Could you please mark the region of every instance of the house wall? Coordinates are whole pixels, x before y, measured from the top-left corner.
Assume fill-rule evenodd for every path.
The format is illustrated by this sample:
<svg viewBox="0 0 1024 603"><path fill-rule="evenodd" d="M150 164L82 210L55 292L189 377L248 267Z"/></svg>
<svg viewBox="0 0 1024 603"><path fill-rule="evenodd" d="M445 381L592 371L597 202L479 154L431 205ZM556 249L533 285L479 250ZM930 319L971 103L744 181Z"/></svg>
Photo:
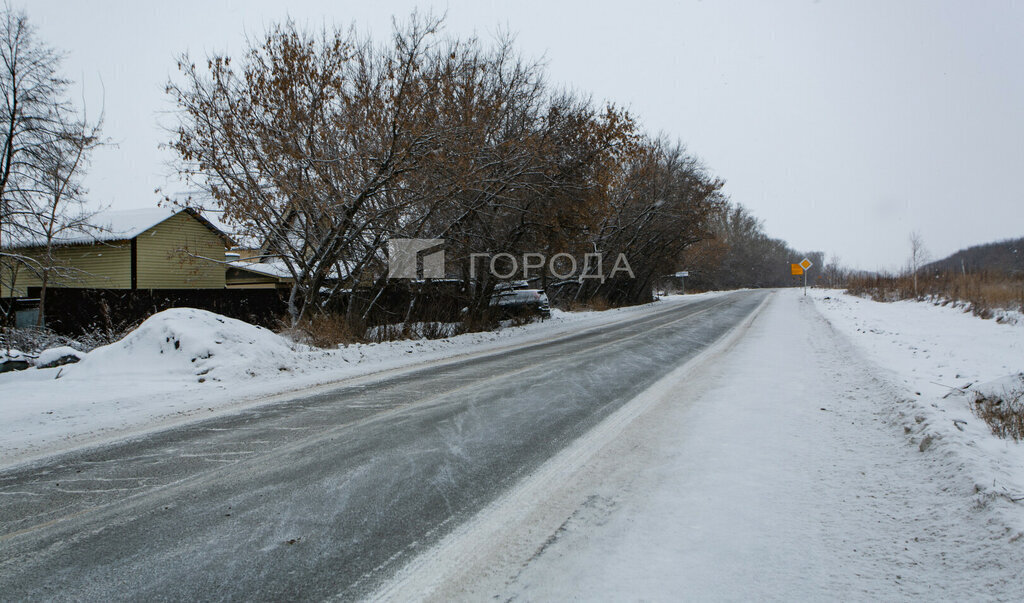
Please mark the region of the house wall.
<svg viewBox="0 0 1024 603"><path fill-rule="evenodd" d="M140 234L136 239L137 275L136 289L220 289L225 287L225 245L223 240L203 224L186 212L182 212ZM51 274L49 286L57 288L131 289L131 241L119 241L111 243L54 247L53 254L58 271ZM0 265L0 297L26 297L28 288L41 286L41 279L23 266L18 267L13 292L10 287L11 269L10 265ZM18 249L19 254L31 257L43 257L43 249Z"/></svg>
<svg viewBox="0 0 1024 603"><path fill-rule="evenodd" d="M144 232L137 237L137 289L204 289L225 287L225 245L223 240L186 212L182 212Z"/></svg>
<svg viewBox="0 0 1024 603"><path fill-rule="evenodd" d="M110 243L61 247L53 248L54 265L58 269L51 274L49 286L72 288L111 288L115 289L130 288L131 280L130 243L125 241ZM41 279L24 266L17 266L15 274L14 290L10 288L12 268L10 264L0 267L3 273L0 277L0 297L26 297L28 288L41 286ZM44 255L43 249L31 248L17 251L21 255L38 258Z"/></svg>

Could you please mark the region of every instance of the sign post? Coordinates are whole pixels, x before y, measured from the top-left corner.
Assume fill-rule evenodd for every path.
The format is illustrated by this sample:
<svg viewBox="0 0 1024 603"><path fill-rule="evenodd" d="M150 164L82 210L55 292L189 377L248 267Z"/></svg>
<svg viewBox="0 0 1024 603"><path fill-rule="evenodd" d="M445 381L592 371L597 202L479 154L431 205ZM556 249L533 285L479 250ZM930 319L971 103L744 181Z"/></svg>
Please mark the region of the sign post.
<svg viewBox="0 0 1024 603"><path fill-rule="evenodd" d="M681 272L676 272L674 276L678 277L680 280L681 294L685 294L685 278L689 276L688 271L679 271Z"/></svg>
<svg viewBox="0 0 1024 603"><path fill-rule="evenodd" d="M804 294L806 297L807 285L807 272L813 265L809 259L805 258L798 264L793 266L799 266L802 270L804 278Z"/></svg>

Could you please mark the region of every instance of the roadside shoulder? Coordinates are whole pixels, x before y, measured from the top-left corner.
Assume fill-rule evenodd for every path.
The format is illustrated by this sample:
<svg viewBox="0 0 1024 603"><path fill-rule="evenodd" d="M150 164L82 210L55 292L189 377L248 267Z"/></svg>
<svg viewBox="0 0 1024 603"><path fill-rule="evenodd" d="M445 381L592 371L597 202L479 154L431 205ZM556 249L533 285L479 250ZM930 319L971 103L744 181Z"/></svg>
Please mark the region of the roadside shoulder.
<svg viewBox="0 0 1024 603"><path fill-rule="evenodd" d="M991 507L998 511L1014 539L1024 532L1024 444L996 437L984 420L971 411L978 393L1000 390L1024 370L1024 325L995 323L954 309L921 302L880 303L833 290L815 290L812 295L816 307L829 324L891 381L899 393L893 409L909 441L924 454L935 456L950 475L959 475L972 485L978 508Z"/></svg>

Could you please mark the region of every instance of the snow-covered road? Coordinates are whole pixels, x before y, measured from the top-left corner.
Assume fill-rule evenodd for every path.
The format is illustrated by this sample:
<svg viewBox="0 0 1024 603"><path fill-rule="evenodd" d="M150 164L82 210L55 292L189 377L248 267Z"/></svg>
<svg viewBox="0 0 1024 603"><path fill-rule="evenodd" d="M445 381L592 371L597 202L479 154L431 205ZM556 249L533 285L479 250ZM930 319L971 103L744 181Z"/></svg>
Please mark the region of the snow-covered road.
<svg viewBox="0 0 1024 603"><path fill-rule="evenodd" d="M688 368L669 375L636 401L644 406L608 433L598 429L549 462L523 484L411 564L376 595L382 599L478 600L495 597L505 600L853 600L948 599L1021 600L1024 596L1024 539L976 490L973 474L948 451L922 446L905 422L917 403L818 312L811 298L790 290L776 293L743 333Z"/></svg>
<svg viewBox="0 0 1024 603"><path fill-rule="evenodd" d="M966 398L930 381L990 379L1021 368L1022 327L1001 325L923 304L879 305L831 292L782 291L707 295L614 315L572 332L568 323L546 337L527 331L506 348L488 342L471 354L371 375L172 427L0 471L0 598L357 598L392 600L779 600L1024 599L1021 505L999 494L1021 486L1022 446L993 438L968 409Z"/></svg>
<svg viewBox="0 0 1024 603"><path fill-rule="evenodd" d="M486 354L476 354L406 370L368 376L213 418L36 461L0 472L0 599L294 599L351 598L366 594L400 566L534 473L539 466L597 426L600 433L636 408L652 385L730 333L763 301L766 292L737 292L656 306L618 321ZM196 337L169 335L137 341L174 359L175 350L187 350L183 365L196 353ZM159 328L187 333L195 332L170 323Z"/></svg>
<svg viewBox="0 0 1024 603"><path fill-rule="evenodd" d="M0 436L0 467L6 467L45 456L202 420L285 399L295 392L306 392L315 387L330 388L345 380L389 372L399 372L460 358L500 353L528 344L536 344L675 307L701 302L723 294L717 292L663 298L656 303L604 311L564 312L555 309L550 320L432 340L401 340L382 343L355 344L331 350L312 348L296 344L265 329L204 311L182 308L159 312L122 340L90 352L80 363L66 366L0 374L0 416L4 421Z"/></svg>

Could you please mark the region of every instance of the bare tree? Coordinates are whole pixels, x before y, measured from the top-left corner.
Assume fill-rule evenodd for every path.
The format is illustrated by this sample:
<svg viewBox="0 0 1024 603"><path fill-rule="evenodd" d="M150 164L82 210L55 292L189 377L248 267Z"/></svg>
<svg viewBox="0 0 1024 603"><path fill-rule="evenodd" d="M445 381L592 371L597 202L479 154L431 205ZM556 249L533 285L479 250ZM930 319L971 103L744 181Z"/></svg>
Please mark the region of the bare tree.
<svg viewBox="0 0 1024 603"><path fill-rule="evenodd" d="M839 288L844 284L846 277L846 271L843 267L840 259L838 255L832 254L822 268L821 275L826 287L831 288Z"/></svg>
<svg viewBox="0 0 1024 603"><path fill-rule="evenodd" d="M293 324L326 307L333 296L360 283L366 303L360 314L364 320L387 288L405 288L410 300L402 316L410 320L419 285L387 280L384 247L392 237L445 239L448 271L461 279L470 316L486 314L494 279L470 265L472 255L570 254L581 268L587 254L627 255L638 268L636 283L617 284L620 302L641 301L653 278L676 268L686 247L709 236L709 217L722 201L720 186L682 146L646 138L628 113L609 105L598 108L587 98L548 89L541 64L521 59L508 36L489 46L476 39L440 38L440 21L413 16L405 26L397 26L389 43L381 45L334 28L313 36L288 23L274 27L238 63L225 56L212 56L199 67L186 56L179 61L180 79L167 85L180 110L170 146L179 154L179 172L205 194L199 202L214 204L242 235L261 240L267 260L282 262L294 279L288 307ZM611 293L615 286L578 287L578 296ZM354 292L346 308L352 318Z"/></svg>
<svg viewBox="0 0 1024 603"><path fill-rule="evenodd" d="M784 241L770 237L764 230L763 223L740 204L723 200L710 216L712 240L700 243L686 253L687 260L696 262L690 281L696 289L727 289L741 287L778 287L791 286L793 281L790 271L791 264L806 256L818 268L825 265L824 254L820 252L801 252L793 249ZM824 269L812 273L810 283L816 274L825 277Z"/></svg>
<svg viewBox="0 0 1024 603"><path fill-rule="evenodd" d="M661 139L640 141L618 166L619 174L611 180L607 190L608 198L598 226L591 238L593 251L601 253L608 263L605 274L612 272L621 255L628 259L633 277L625 280L602 282L597 286L592 281L586 292L618 303L639 303L649 300L652 283L658 279L683 267L683 253L688 247L710 237L710 222L714 213L723 201L720 191L723 183L707 173L697 158L687 153L683 146Z"/></svg>
<svg viewBox="0 0 1024 603"><path fill-rule="evenodd" d="M437 133L431 126L430 96L436 92L435 84L422 69L438 20L413 17L407 26L396 29L390 45L376 45L350 31L324 31L317 37L300 30L291 22L272 28L260 44L252 46L238 72L228 56L209 57L203 70L184 55L178 63L184 81L169 83L167 89L181 110L171 146L180 155L180 173L200 188L242 234L263 241L267 258L281 262L295 281L287 304L293 324L299 322L310 308L320 306L324 283L378 253L381 237L373 228L392 223L402 208L394 204L398 197L386 193L436 145Z"/></svg>
<svg viewBox="0 0 1024 603"><path fill-rule="evenodd" d="M915 298L919 296L918 278L919 272L924 265L929 261L930 256L924 245L923 239L918 231L914 231L909 235L910 251L910 255L908 259L908 270L912 276L914 293Z"/></svg>
<svg viewBox="0 0 1024 603"><path fill-rule="evenodd" d="M67 124L64 131L40 144L37 160L38 183L32 204L34 210L26 218L26 227L35 241L40 242L41 253L33 256L33 263L30 267L37 275L40 282L38 326L43 326L47 290L53 276L74 277L76 268L63 266L54 253L62 238L86 236L96 228L90 223L96 212L87 210L84 203L85 190L81 179L91 151L101 143L99 134L103 118L91 125L87 119Z"/></svg>
<svg viewBox="0 0 1024 603"><path fill-rule="evenodd" d="M38 40L25 13L6 6L0 14L0 138L3 147L0 156L0 279L12 293L19 269L48 277L53 268L52 244L61 233L83 224L81 174L89 153L99 142L100 122L92 123L77 111L67 94L70 82L59 74L62 54ZM47 248L43 256L19 250L29 243Z"/></svg>

